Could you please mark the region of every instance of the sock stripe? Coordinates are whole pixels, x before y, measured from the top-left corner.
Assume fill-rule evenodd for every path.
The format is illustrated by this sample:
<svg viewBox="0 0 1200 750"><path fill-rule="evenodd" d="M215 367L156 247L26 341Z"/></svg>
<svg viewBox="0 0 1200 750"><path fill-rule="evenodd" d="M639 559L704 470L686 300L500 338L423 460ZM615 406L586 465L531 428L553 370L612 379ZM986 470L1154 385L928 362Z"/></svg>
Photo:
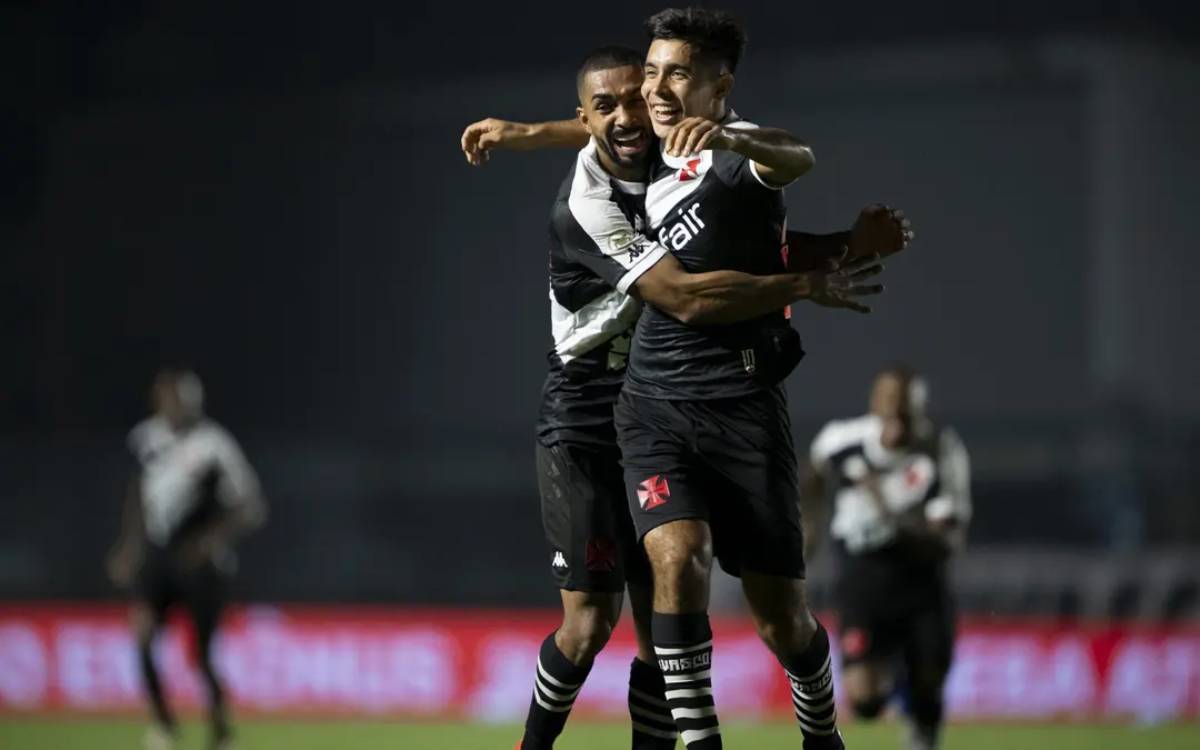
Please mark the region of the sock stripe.
<svg viewBox="0 0 1200 750"><path fill-rule="evenodd" d="M670 710L667 701L650 695L640 690L631 687L629 691L630 698L636 698L645 705Z"/></svg>
<svg viewBox="0 0 1200 750"><path fill-rule="evenodd" d="M700 687L702 688L670 690L665 692L665 696L669 701L686 698L696 698L712 696L712 687Z"/></svg>
<svg viewBox="0 0 1200 750"><path fill-rule="evenodd" d="M584 683L571 684L563 682L550 675L543 665L539 657L537 664L537 673L547 682L551 685L560 689L569 690L573 690L577 693Z"/></svg>
<svg viewBox="0 0 1200 750"><path fill-rule="evenodd" d="M815 717L808 715L801 711L795 709L794 713L798 719L807 723L819 726L833 724L837 718L836 713L832 712L823 717Z"/></svg>
<svg viewBox="0 0 1200 750"><path fill-rule="evenodd" d="M555 705L547 702L539 695L539 691L535 689L533 696L534 700L545 710L557 713L567 712L571 710L573 704L561 705Z"/></svg>
<svg viewBox="0 0 1200 750"><path fill-rule="evenodd" d="M799 683L809 683L823 676L831 667L831 653L826 656L822 666L812 673L805 677L799 677L789 670L784 669L791 681Z"/></svg>
<svg viewBox="0 0 1200 750"><path fill-rule="evenodd" d="M683 719L696 719L708 717L716 715L716 711L715 706L706 706L694 708L680 707L672 709L672 714L676 720Z"/></svg>
<svg viewBox="0 0 1200 750"><path fill-rule="evenodd" d="M713 726L702 729L691 729L683 730L680 734L686 746L712 736L720 734L720 726Z"/></svg>
<svg viewBox="0 0 1200 750"><path fill-rule="evenodd" d="M834 705L835 699L831 692L828 699L818 704L799 699L793 696L793 705L798 708L810 714L819 713L824 711Z"/></svg>
<svg viewBox="0 0 1200 750"><path fill-rule="evenodd" d="M543 693L547 700L551 700L561 703L572 704L580 689L570 693L561 693L548 687L539 679L535 686Z"/></svg>
<svg viewBox="0 0 1200 750"><path fill-rule="evenodd" d="M706 680L711 679L711 669L706 669L702 671L684 674L680 674L664 675L664 681L668 684L673 684L693 681Z"/></svg>
<svg viewBox="0 0 1200 750"><path fill-rule="evenodd" d="M674 717L669 713L658 713L638 706L630 705L629 709L632 715L640 717L656 722L673 727L674 725Z"/></svg>
<svg viewBox="0 0 1200 750"><path fill-rule="evenodd" d="M696 651L702 651L712 648L712 640L710 639L702 643L690 645L682 647L663 647L656 645L654 648L657 655L674 655L676 656Z"/></svg>
<svg viewBox="0 0 1200 750"><path fill-rule="evenodd" d="M809 734L826 736L835 734L837 730L835 725L831 724L827 727L818 727L808 724L797 715L798 724L805 733Z"/></svg>
<svg viewBox="0 0 1200 750"><path fill-rule="evenodd" d="M637 721L632 721L632 728L636 731L650 736L674 741L678 735L677 730L673 729L669 730L661 729L645 725Z"/></svg>

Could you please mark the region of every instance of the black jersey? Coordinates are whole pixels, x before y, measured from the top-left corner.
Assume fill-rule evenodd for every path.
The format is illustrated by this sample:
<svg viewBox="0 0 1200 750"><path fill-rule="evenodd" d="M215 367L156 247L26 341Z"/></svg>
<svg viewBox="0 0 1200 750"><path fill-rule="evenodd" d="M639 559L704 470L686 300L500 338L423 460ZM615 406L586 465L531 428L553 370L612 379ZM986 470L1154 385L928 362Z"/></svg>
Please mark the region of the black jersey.
<svg viewBox="0 0 1200 750"><path fill-rule="evenodd" d="M928 437L919 445L905 450L889 450L881 442L883 423L878 417L867 415L855 419L834 421L825 426L813 442L811 456L812 464L831 480L834 506L831 532L843 552L852 557L868 556L903 557L904 550L895 547L900 519L907 514L916 514L930 520L956 519L961 530L969 522L971 511L968 456L961 441L951 428L927 428ZM863 483L872 481L873 489Z"/></svg>
<svg viewBox="0 0 1200 750"><path fill-rule="evenodd" d="M645 197L649 236L673 253L689 272L733 270L760 275L786 272L782 249L787 219L782 190L767 185L758 175L751 160L735 152L707 150L692 158L678 158L664 154L654 167ZM654 399L701 400L749 395L771 385L756 377L755 348L770 331L790 327L784 310L735 324L699 327L684 324L648 304L634 336L626 385L630 393ZM731 113L726 126L754 128Z"/></svg>
<svg viewBox="0 0 1200 750"><path fill-rule="evenodd" d="M597 158L595 143L589 143L579 154L555 200L551 216L549 265L551 317L553 340L537 431L539 441L546 446L563 440L613 445L616 439L613 424L613 408L624 380L633 327L641 311L641 303L626 293L636 280L666 254L666 249L643 235L646 184L618 180L605 172Z"/></svg>

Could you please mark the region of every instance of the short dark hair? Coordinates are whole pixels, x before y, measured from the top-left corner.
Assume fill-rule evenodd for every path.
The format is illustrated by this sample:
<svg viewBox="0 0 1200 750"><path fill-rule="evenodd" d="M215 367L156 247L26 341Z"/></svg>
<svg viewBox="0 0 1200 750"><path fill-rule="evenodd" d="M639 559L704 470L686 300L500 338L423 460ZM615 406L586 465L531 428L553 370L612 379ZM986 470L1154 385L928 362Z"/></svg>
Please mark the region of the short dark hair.
<svg viewBox="0 0 1200 750"><path fill-rule="evenodd" d="M597 48L588 54L579 65L576 76L576 84L577 90L581 87L584 77L593 71L632 66L640 70L644 64L644 55L628 47L617 45L610 45Z"/></svg>
<svg viewBox="0 0 1200 750"><path fill-rule="evenodd" d="M749 40L740 22L730 13L714 9L693 7L689 8L667 8L653 15L644 22L644 28L651 40L664 39L676 39L686 42L697 50L699 56L709 61L722 62L734 73Z"/></svg>

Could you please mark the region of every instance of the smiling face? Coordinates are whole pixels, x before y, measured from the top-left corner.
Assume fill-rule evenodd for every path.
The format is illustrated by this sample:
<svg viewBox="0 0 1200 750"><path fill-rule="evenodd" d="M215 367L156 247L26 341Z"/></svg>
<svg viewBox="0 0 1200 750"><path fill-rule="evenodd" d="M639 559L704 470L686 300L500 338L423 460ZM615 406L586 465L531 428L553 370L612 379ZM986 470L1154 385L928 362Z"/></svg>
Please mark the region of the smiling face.
<svg viewBox="0 0 1200 750"><path fill-rule="evenodd" d="M652 139L650 121L645 101L641 95L642 71L636 67L627 65L590 71L581 77L578 91L581 104L576 113L597 143L601 162L607 171L620 179L636 181L644 180Z"/></svg>
<svg viewBox="0 0 1200 750"><path fill-rule="evenodd" d="M700 56L693 45L678 39L653 39L646 56L642 92L648 106L654 131L661 138L674 126L687 117L700 117L720 122L725 115L725 100L732 88L733 77L722 64L709 61Z"/></svg>

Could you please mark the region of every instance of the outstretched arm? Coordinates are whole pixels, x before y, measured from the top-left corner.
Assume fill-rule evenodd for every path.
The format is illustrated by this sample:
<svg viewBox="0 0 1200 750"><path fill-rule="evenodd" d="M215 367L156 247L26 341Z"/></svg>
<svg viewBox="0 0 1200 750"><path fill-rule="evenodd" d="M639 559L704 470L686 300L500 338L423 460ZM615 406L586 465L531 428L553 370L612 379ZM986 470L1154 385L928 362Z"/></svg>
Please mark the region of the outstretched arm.
<svg viewBox="0 0 1200 750"><path fill-rule="evenodd" d="M526 123L489 118L467 125L460 140L461 147L468 164L479 166L487 162L492 149L527 150L554 148L567 148L578 149L587 144L590 135L578 119L573 119L535 123Z"/></svg>
<svg viewBox="0 0 1200 750"><path fill-rule="evenodd" d="M637 296L684 323L695 325L725 324L751 319L782 309L795 302L806 299L825 306L846 308L865 313L871 310L855 298L882 293L884 286L868 282L883 269L876 258L868 258L842 265L836 261L822 270L761 276L727 270L690 274L669 252L637 280L633 288Z"/></svg>

